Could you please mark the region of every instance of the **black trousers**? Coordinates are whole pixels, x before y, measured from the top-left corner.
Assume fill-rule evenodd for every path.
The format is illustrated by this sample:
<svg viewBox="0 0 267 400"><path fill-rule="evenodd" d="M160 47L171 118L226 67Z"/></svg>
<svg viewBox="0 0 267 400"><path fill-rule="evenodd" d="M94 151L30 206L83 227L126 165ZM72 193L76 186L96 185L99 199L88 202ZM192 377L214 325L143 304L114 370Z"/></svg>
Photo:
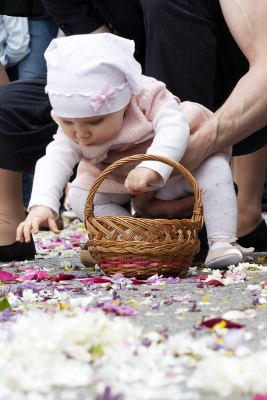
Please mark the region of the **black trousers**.
<svg viewBox="0 0 267 400"><path fill-rule="evenodd" d="M51 108L48 97L45 93L46 74L37 77L25 80L15 81L9 84L0 86L0 168L32 174L34 170L37 160L45 154L46 147L51 141L53 136L56 132L57 126L50 116Z"/></svg>
<svg viewBox="0 0 267 400"><path fill-rule="evenodd" d="M245 74L248 69L247 61L235 43L226 25L220 9L219 0L91 0L102 18L113 28L116 33L128 38L134 39L136 44L136 57L141 63L145 74L156 78L165 82L168 88L182 100L189 100L198 102L203 104L212 110L216 110L226 99L241 76ZM56 124L51 120L49 102L44 90L46 78L42 76L33 79L20 81L0 87L0 168L33 173L36 161L45 153L45 148L56 131ZM234 146L234 156L253 152L267 144L267 134L266 127L259 131Z"/></svg>

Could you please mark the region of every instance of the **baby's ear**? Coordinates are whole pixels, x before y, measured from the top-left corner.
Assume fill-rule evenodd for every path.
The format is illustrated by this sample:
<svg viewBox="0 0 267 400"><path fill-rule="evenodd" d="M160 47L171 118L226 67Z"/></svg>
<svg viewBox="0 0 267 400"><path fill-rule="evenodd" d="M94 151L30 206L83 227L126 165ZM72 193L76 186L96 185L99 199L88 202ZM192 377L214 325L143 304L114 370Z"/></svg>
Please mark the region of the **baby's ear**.
<svg viewBox="0 0 267 400"><path fill-rule="evenodd" d="M60 122L59 124L59 119L57 115L55 113L53 109L52 108L51 115L52 118L59 126Z"/></svg>

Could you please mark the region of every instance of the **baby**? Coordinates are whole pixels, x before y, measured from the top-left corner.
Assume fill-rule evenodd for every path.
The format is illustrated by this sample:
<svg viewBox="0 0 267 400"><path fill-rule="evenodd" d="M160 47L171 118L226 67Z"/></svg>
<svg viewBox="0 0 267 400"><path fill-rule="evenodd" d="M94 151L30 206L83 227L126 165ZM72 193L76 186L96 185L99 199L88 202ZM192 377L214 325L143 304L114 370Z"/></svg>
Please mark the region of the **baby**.
<svg viewBox="0 0 267 400"><path fill-rule="evenodd" d="M203 106L188 102L180 103L179 99L167 90L165 84L149 77L142 76L140 64L134 59L134 42L109 33L78 35L53 40L44 54L47 62L48 76L46 89L53 109L52 114L59 127L52 143L48 145L46 155L37 162L32 195L26 220L19 225L17 232L17 241L30 241L31 230L36 234L40 226L45 224L55 233L59 233L55 220L58 216L59 200L76 164L79 164L76 178L72 183L69 193L70 205L80 219L84 219L84 209L88 193L95 179L105 167L114 161L129 155L145 153L165 156L179 162L187 148L189 136L212 113ZM215 154L204 161L194 173L202 194L205 221L209 244L209 250L205 263L209 268L223 268L240 262L242 258L241 252L236 246L237 207L231 172L226 154ZM106 178L100 187L94 199L94 215L110 215L125 216L130 214L123 206L134 195L155 189L157 199L170 200L187 196L192 193L192 188L185 178L175 174L170 166L154 161L145 161L135 166L131 165L117 170Z"/></svg>

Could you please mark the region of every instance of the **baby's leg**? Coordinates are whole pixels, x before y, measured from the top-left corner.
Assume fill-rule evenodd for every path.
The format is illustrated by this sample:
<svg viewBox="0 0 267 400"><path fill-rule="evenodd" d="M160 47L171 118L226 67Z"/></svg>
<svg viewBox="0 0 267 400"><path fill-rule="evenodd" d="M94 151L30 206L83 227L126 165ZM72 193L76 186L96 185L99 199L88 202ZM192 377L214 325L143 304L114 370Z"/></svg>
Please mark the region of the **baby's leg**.
<svg viewBox="0 0 267 400"><path fill-rule="evenodd" d="M130 214L122 205L128 202L132 197L128 194L116 194L100 193L96 193L94 200L94 212L95 216L105 216L109 215L116 216L130 216ZM75 187L71 187L68 194L70 205L73 210L79 219L84 220L84 211L86 202L88 195L88 191Z"/></svg>
<svg viewBox="0 0 267 400"><path fill-rule="evenodd" d="M216 237L220 236L235 237L237 228L237 202L234 188L232 175L230 167L223 155L213 155L203 162L199 168L193 172L200 188L203 200L204 216L208 234L208 238Z"/></svg>
<svg viewBox="0 0 267 400"><path fill-rule="evenodd" d="M215 268L223 268L241 261L242 255L240 251L233 247L231 243L235 243L237 224L237 206L231 171L227 161L223 156L216 154L204 161L198 169L193 172L200 188L203 202L204 216L210 248L207 258L205 262L208 267ZM172 195L181 195L183 189L185 193L192 193L192 189L188 181L183 178L170 187L167 186L158 193L159 198L167 197L168 187ZM180 186L179 189L173 186Z"/></svg>
<svg viewBox="0 0 267 400"><path fill-rule="evenodd" d="M131 195L125 193L121 194L103 193L97 193L94 198L94 212L96 216L130 216L132 215L122 206L129 202L131 198Z"/></svg>
<svg viewBox="0 0 267 400"><path fill-rule="evenodd" d="M194 173L200 188L202 194L204 211L204 217L206 225L209 242L209 252L205 261L206 266L212 268L224 268L230 265L239 263L242 259L242 253L235 245L236 240L237 220L237 202L234 188L232 175L230 167L223 155L216 154L207 159Z"/></svg>

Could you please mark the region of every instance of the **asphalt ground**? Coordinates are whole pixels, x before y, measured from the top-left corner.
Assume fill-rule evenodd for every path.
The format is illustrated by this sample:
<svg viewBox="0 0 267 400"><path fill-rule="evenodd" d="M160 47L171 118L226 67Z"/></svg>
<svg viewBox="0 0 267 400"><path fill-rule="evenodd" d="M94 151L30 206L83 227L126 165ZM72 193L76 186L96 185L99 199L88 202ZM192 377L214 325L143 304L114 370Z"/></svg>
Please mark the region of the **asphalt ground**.
<svg viewBox="0 0 267 400"><path fill-rule="evenodd" d="M68 280L52 282L64 288L64 304L68 303L68 298L79 297L85 298L101 291L101 295L95 297L91 304L107 313L122 319L129 319L134 326L141 327L143 333L156 332L168 341L176 335L185 334L193 340L204 337L212 341L215 360L218 353L226 352L231 359L239 359L238 351L245 347L247 353L256 357L267 348L267 253L251 253L246 256L238 269L233 268L228 277L219 272L209 271L194 265L190 268L185 279L164 279L159 277L136 284L103 276L102 271L84 267L80 262L79 253L80 244L84 242L86 233L78 222L74 225L69 224L57 239L51 233L43 232L35 237L38 249L38 254L34 261L0 264L1 270L17 276L24 276L29 271L44 271L53 276L74 275ZM231 386L228 395L213 387L209 379L220 379L214 371L214 378L208 368L206 385L194 388L194 395L190 396L192 388L187 386L188 379L196 368L189 363L185 368L185 378L178 384L180 393L176 400L190 399L213 400L218 399L253 400L263 386L257 383L251 388L246 387L246 382L236 384L235 390L229 383L226 377L222 376L218 385ZM96 399L97 397L91 392L82 388L72 391L72 397L64 397L63 388L58 389L57 399ZM242 331L245 344L234 341L231 346L219 348L218 342L224 342L225 332L233 332L238 330ZM1 283L2 299L9 293L18 293L18 286L22 283L10 280ZM24 299L19 309L12 308L14 315L28 312L34 306L31 300ZM170 396L159 390L158 397L142 397L148 400L156 398L160 400L169 400ZM30 278L32 288L45 283L47 279ZM121 399L141 400L138 395L123 393ZM43 398L24 393L22 397L13 397L17 400ZM218 324L208 328L202 323L216 318ZM243 325L237 329L225 326L226 321ZM107 300L114 305L114 309L103 306ZM100 400L117 400L116 396L112 397L104 396ZM41 306L43 299L35 302L34 307ZM239 383L242 375L235 377ZM226 361L225 372L229 368ZM218 363L218 370L223 367ZM266 374L266 370L258 373ZM63 304L61 299L59 305Z"/></svg>

